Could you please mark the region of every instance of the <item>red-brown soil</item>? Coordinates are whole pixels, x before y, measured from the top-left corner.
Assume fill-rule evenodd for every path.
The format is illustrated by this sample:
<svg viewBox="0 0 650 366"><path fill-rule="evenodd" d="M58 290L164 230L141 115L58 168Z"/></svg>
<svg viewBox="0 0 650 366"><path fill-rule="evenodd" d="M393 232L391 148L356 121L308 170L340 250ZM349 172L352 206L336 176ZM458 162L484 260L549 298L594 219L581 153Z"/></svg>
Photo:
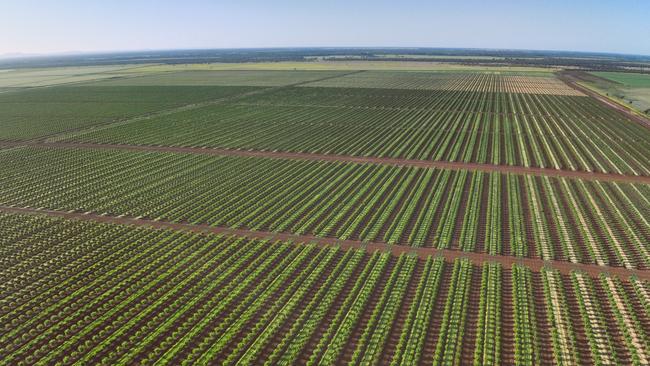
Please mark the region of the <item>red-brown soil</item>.
<svg viewBox="0 0 650 366"><path fill-rule="evenodd" d="M611 181L626 183L641 183L650 184L650 176L641 176L591 172L562 170L547 168L536 168L530 167L476 163L419 160L413 159L381 157L352 156L333 154L256 150L186 147L107 144L55 142L47 143L43 142L5 143L0 142L0 146L26 146L64 148L107 149L137 151L150 151L209 155L255 157L285 159L309 160L379 164L397 166L406 166L455 170L463 170L507 173L524 175L551 176L588 180Z"/></svg>
<svg viewBox="0 0 650 366"><path fill-rule="evenodd" d="M634 275L641 279L650 280L650 270L643 270L575 263L555 260L546 261L538 258L522 258L500 255L492 255L485 253L467 252L456 250L440 249L429 247L413 247L401 245L393 245L377 242L366 242L355 240L341 240L333 238L326 238L309 235L301 235L264 231L255 231L244 229L234 229L226 227L192 224L164 222L140 218L105 216L96 214L60 211L41 209L0 206L0 211L15 213L38 214L74 219L88 220L106 223L148 226L155 228L165 228L177 230L234 235L251 238L290 241L300 243L312 243L322 247L329 246L338 246L344 249L364 249L371 252L378 251L389 252L395 255L405 254L412 254L417 255L421 258L439 256L450 262L458 258L467 258L475 264L480 265L486 261L499 263L507 268L516 263L524 265L535 271L540 271L543 266L553 267L565 275L574 270L581 270L594 277L604 272L624 278Z"/></svg>

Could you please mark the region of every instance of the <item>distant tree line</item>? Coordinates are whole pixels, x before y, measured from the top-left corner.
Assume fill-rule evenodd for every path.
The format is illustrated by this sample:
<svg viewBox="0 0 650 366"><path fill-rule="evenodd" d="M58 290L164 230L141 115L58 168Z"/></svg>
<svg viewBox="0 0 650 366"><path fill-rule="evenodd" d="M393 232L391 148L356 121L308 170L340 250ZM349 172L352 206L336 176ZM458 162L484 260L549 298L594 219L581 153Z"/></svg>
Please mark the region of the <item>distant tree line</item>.
<svg viewBox="0 0 650 366"><path fill-rule="evenodd" d="M468 65L558 67L568 67L586 70L646 71L650 72L650 56L552 51L517 50L450 49L446 48L270 48L264 49L165 50L161 51L123 52L113 53L25 57L0 59L0 68L48 67L57 66L85 66L154 63L174 64L223 62L225 63L298 61L308 61L315 58L336 61L363 60L384 61L410 61L456 63ZM437 56L434 60L426 56ZM473 59L468 57L482 57Z"/></svg>

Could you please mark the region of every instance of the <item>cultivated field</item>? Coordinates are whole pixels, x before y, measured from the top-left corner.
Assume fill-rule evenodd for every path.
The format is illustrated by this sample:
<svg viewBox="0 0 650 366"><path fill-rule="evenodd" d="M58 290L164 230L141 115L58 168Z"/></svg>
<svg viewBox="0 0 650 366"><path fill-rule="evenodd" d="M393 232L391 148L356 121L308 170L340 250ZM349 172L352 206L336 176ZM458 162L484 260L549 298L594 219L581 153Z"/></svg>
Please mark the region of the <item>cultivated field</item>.
<svg viewBox="0 0 650 366"><path fill-rule="evenodd" d="M312 62L293 67L283 62L261 71L263 64L150 65L139 68L9 71L5 79L25 86L0 88L0 365L69 364L142 365L240 364L299 365L499 365L650 364L650 128L549 72L503 69L380 71L395 62L354 69L348 61L332 70L318 70L333 62Z"/></svg>
<svg viewBox="0 0 650 366"><path fill-rule="evenodd" d="M204 85L239 86L280 86L299 83L311 82L309 81L343 75L347 72L327 71L276 71L272 70L266 71L198 71L187 71L164 73L160 74L156 73L143 75L131 78L121 78L103 81L96 84L106 86L135 86Z"/></svg>
<svg viewBox="0 0 650 366"><path fill-rule="evenodd" d="M110 87L91 85L87 86L60 86L44 88L27 89L0 94L0 118L2 125L0 132L0 141L16 141L37 138L96 125L114 122L170 108L222 98L254 90L254 88L230 86L224 87L192 87L138 86Z"/></svg>
<svg viewBox="0 0 650 366"><path fill-rule="evenodd" d="M323 87L400 89L437 90L464 91L480 91L562 95L579 96L584 95L552 77L538 77L534 74L527 75L523 72L521 76L509 74L493 73L478 73L424 72L378 72L369 71L306 84L305 86Z"/></svg>
<svg viewBox="0 0 650 366"><path fill-rule="evenodd" d="M141 217L173 222L184 222L279 232L287 232L337 238L500 254L635 268L650 268L650 254L647 244L650 240L650 185L493 173L470 172L381 165L238 157L223 157L195 154L68 149L21 148L0 153L0 161L4 168L0 175L0 204L102 214Z"/></svg>
<svg viewBox="0 0 650 366"><path fill-rule="evenodd" d="M296 71L347 71L370 70L395 71L433 71L438 72L442 71L461 72L492 72L547 76L552 76L552 73L558 69L547 67L513 66L466 65L457 63L452 63L409 61L384 61L380 62L357 60L334 61L320 60L315 60L308 62L301 61L297 62L286 61L274 62L233 62L189 64L166 64L141 66L136 72L158 73L165 72L194 71Z"/></svg>
<svg viewBox="0 0 650 366"><path fill-rule="evenodd" d="M423 258L306 245L203 234L7 214L0 215L4 300L0 315L3 326L2 351L4 363L173 364L199 363L290 364L384 363L389 364L464 364L617 363L646 362L649 356L646 332L650 324L649 285L634 278L622 279L604 275L594 279L578 271L565 275L548 268L536 273L518 264L510 267L489 263L479 266L462 259L447 264L442 258Z"/></svg>
<svg viewBox="0 0 650 366"><path fill-rule="evenodd" d="M525 78L542 82L517 83L511 78L489 74L472 74L454 79L452 74L432 74L429 78L444 85L454 84L442 90L420 90L287 87L238 99L224 105L210 106L169 114L138 123L117 126L113 128L77 134L67 141L273 150L482 163L581 171L650 176L650 131L588 97L547 94L560 88L542 78ZM365 72L331 78L317 83L333 83L338 80L357 77ZM389 77L381 80L388 89L394 80ZM514 93L499 90L521 90L526 93ZM414 81L408 77L400 81L406 83ZM541 88L546 94L533 94Z"/></svg>
<svg viewBox="0 0 650 366"><path fill-rule="evenodd" d="M123 65L125 66L103 66L81 67L70 67L50 68L30 69L0 70L0 88L7 88L7 90L32 87L40 87L53 85L77 83L131 75L140 72L140 66Z"/></svg>

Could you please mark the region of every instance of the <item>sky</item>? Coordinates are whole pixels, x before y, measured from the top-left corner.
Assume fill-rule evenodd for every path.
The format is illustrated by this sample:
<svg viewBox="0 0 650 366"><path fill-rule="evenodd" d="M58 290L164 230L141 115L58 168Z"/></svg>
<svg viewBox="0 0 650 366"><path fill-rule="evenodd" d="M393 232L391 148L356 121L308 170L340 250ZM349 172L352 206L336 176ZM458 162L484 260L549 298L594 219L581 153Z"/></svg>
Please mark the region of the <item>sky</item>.
<svg viewBox="0 0 650 366"><path fill-rule="evenodd" d="M277 47L432 47L521 49L587 51L650 55L650 0L498 0L486 1L464 0L449 1L417 0L388 1L380 0L325 0L321 1L255 0L218 1L197 0L1 0L0 8L0 55L171 49Z"/></svg>

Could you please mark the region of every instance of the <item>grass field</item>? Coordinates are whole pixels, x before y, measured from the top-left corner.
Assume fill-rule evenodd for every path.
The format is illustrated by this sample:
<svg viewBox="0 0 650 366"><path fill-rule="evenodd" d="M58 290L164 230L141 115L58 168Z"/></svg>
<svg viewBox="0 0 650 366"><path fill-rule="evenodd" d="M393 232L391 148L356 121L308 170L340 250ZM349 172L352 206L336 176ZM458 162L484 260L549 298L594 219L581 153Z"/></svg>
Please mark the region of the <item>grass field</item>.
<svg viewBox="0 0 650 366"><path fill-rule="evenodd" d="M331 71L240 71L213 71L193 70L187 71L147 74L137 77L103 81L96 84L106 86L180 86L203 85L234 86L281 86L291 84L307 82L319 79L332 77L344 74L343 72Z"/></svg>
<svg viewBox="0 0 650 366"><path fill-rule="evenodd" d="M642 113L650 116L650 75L646 74L613 72L591 72L600 78L612 81L610 82L605 82L602 80L592 80L589 84L603 91L608 95Z"/></svg>
<svg viewBox="0 0 650 366"><path fill-rule="evenodd" d="M405 62L297 62L14 70L0 72L0 365L293 365L648 365L650 356L650 130L556 78L548 69L500 68ZM627 75L613 75L636 89L644 82Z"/></svg>
<svg viewBox="0 0 650 366"><path fill-rule="evenodd" d="M608 79L621 84L627 87L638 88L650 88L650 75L648 74L627 73L615 72L592 72L592 74L596 75L602 78Z"/></svg>

